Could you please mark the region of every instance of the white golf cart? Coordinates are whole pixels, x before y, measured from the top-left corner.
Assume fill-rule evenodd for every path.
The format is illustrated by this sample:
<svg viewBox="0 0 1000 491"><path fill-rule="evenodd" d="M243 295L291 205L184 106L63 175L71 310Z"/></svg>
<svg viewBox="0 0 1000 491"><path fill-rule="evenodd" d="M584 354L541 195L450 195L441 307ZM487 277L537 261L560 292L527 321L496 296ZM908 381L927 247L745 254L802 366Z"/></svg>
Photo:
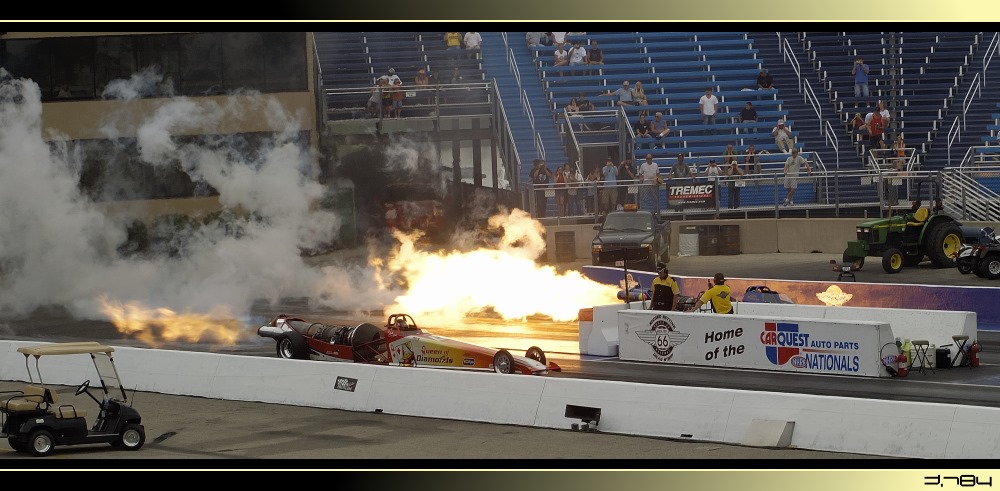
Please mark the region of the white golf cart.
<svg viewBox="0 0 1000 491"><path fill-rule="evenodd" d="M94 342L44 344L20 347L16 350L24 355L30 383L21 390L0 392L0 417L2 421L0 437L6 437L9 444L15 451L41 456L49 455L56 446L101 443L106 443L128 450L137 450L144 445L145 435L140 416L134 408L125 405L128 400L119 378L112 356L114 348ZM99 407L94 425L88 430L86 419L86 409L58 400L55 389L44 387L39 367L39 358L60 355L82 355L90 355L97 372L103 397L99 399L89 392L91 380L84 381L76 390L76 395L87 394ZM34 357L34 372L29 362Z"/></svg>

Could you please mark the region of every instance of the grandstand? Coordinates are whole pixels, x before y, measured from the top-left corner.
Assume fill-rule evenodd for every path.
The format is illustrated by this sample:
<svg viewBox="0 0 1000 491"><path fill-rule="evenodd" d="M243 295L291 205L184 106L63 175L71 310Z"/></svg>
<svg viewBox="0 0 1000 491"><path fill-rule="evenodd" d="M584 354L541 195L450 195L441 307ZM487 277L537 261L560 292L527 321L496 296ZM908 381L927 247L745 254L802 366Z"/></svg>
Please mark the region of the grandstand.
<svg viewBox="0 0 1000 491"><path fill-rule="evenodd" d="M996 32L868 32L846 33L787 32L606 32L570 33L570 42L580 40L587 49L596 40L606 56L604 65L587 67L553 66L553 46L527 46L523 32L485 33L482 58L454 58L443 50L442 33L316 33L330 119L358 118L357 109L328 97L346 86L367 87L391 65L408 82L419 67L437 72L456 63L474 79L496 84L520 169L518 182L525 183L532 158L544 157L551 168L570 160L585 172L609 155L617 159L652 154L664 174L682 152L687 162L702 168L709 159L719 160L728 143L742 153L751 143L763 154L764 180L780 174L785 156L775 145L770 131L777 119L787 119L797 144L818 172L848 171L879 172L885 169L862 143L854 144L846 124L854 112L871 112L878 100L885 100L893 117L888 133L904 135L913 169L941 169L966 159L966 153L995 155L985 144L995 143L1000 132L1000 92L986 83L992 58L998 49ZM816 182L812 193L800 191L795 204L870 203L876 178L847 179L834 185ZM634 129L639 111L661 112L673 132L660 142L637 140ZM649 105L618 107L604 94L621 86L624 80L642 82ZM854 98L851 62L860 54L871 67L869 98ZM721 101L715 125L703 125L698 100L708 86ZM563 109L570 99L582 94L597 107L591 112L568 117ZM743 198L741 207L775 207L780 188L762 192L759 203ZM775 78L775 89L756 91L756 75L765 67ZM748 100L758 111L758 123L740 124L737 116Z"/></svg>

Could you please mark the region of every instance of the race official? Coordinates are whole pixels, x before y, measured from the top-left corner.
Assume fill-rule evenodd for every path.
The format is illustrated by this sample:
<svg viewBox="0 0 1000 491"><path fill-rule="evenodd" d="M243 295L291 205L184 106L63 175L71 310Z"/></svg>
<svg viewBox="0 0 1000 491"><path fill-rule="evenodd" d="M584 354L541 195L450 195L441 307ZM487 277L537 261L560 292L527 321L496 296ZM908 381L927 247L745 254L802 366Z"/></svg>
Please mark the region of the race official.
<svg viewBox="0 0 1000 491"><path fill-rule="evenodd" d="M652 298L650 310L671 311L676 310L679 297L679 288L677 282L668 275L668 270L665 263L657 263L657 268L658 276L653 279L652 284Z"/></svg>
<svg viewBox="0 0 1000 491"><path fill-rule="evenodd" d="M733 314L731 299L731 292L730 287L725 285L725 279L723 273L716 273L714 277L714 286L707 290L693 306L686 311L691 312L697 311L700 307L706 303L711 302L713 312L724 314Z"/></svg>

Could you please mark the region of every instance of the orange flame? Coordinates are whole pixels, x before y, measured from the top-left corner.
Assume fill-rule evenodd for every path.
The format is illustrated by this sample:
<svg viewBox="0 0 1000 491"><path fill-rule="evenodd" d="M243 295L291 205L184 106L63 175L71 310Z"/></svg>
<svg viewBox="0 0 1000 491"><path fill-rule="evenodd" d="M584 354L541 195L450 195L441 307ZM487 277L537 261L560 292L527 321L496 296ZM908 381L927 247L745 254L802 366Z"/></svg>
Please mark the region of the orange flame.
<svg viewBox="0 0 1000 491"><path fill-rule="evenodd" d="M576 319L580 308L616 302L617 288L592 281L575 270L560 274L553 266L540 266L534 261L544 251L543 226L523 211L515 209L507 215L495 215L489 220L490 227L504 229L496 249L480 249L467 252L431 252L418 250L413 243L416 237L399 233L394 234L401 245L396 253L385 262L386 272L402 274L409 289L386 308L386 313L406 312L426 323L460 324L466 314L491 311L508 320L521 320L532 315L546 315L557 321L571 321Z"/></svg>
<svg viewBox="0 0 1000 491"><path fill-rule="evenodd" d="M164 342L175 341L218 343L229 345L235 344L243 335L243 325L238 321L223 307L218 307L210 314L181 313L165 308L146 308L136 301L123 304L110 301L107 297L100 297L101 309L120 332L130 335L155 348Z"/></svg>

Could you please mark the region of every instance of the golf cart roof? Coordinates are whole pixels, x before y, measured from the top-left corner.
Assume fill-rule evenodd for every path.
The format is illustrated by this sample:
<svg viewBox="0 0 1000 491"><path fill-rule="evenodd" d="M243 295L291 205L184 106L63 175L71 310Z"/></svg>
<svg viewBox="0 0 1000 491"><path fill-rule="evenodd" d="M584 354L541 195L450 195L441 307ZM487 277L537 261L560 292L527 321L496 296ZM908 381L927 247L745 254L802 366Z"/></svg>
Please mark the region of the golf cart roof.
<svg viewBox="0 0 1000 491"><path fill-rule="evenodd" d="M69 342L65 343L54 343L21 347L16 350L26 356L59 355L81 354L104 353L110 354L115 348L95 342Z"/></svg>

